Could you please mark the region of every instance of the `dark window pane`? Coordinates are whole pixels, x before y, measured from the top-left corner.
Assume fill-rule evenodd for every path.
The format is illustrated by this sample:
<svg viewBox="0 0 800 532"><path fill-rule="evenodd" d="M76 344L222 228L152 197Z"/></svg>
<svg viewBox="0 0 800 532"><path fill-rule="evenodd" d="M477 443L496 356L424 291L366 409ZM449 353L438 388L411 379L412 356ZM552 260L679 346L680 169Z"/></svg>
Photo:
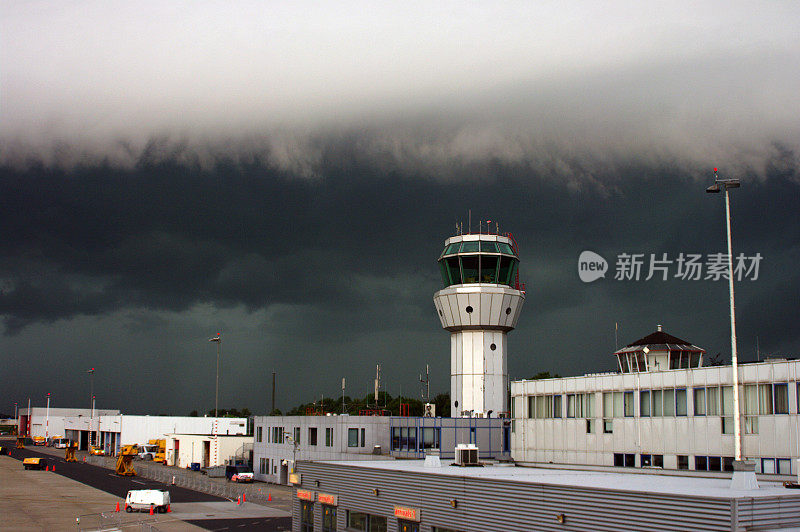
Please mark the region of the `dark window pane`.
<svg viewBox="0 0 800 532"><path fill-rule="evenodd" d="M655 467L659 467L663 468L663 455L653 455L652 460L652 465Z"/></svg>
<svg viewBox="0 0 800 532"><path fill-rule="evenodd" d="M483 241L480 244L480 248L481 252L497 253L498 252L497 245L495 242L491 242Z"/></svg>
<svg viewBox="0 0 800 532"><path fill-rule="evenodd" d="M442 279L443 286L447 287L453 284L449 277L445 261L443 260L439 262Z"/></svg>
<svg viewBox="0 0 800 532"><path fill-rule="evenodd" d="M614 466L619 467L620 467L624 466L624 458L623 454L619 453L614 453Z"/></svg>
<svg viewBox="0 0 800 532"><path fill-rule="evenodd" d="M721 459L720 457L708 457L708 469L712 471L720 471L722 470Z"/></svg>
<svg viewBox="0 0 800 532"><path fill-rule="evenodd" d="M508 286L513 286L515 283L517 270L518 268L519 262L517 259L513 259L512 262L511 269L508 281Z"/></svg>
<svg viewBox="0 0 800 532"><path fill-rule="evenodd" d="M461 253L477 253L479 250L479 243L476 241L470 241L468 242L464 242L461 249Z"/></svg>
<svg viewBox="0 0 800 532"><path fill-rule="evenodd" d="M689 469L689 463L688 456L684 455L678 455L677 459L678 463L678 469L682 469L686 470Z"/></svg>
<svg viewBox="0 0 800 532"><path fill-rule="evenodd" d="M481 255L481 282L486 283L496 283L498 262L499 262L499 257L486 255Z"/></svg>
<svg viewBox="0 0 800 532"><path fill-rule="evenodd" d="M512 249L509 244L501 242L498 242L497 245L500 252L505 254L514 255L515 255Z"/></svg>
<svg viewBox="0 0 800 532"><path fill-rule="evenodd" d="M477 256L462 256L461 259L462 264L463 280L463 284L472 283L478 283L478 263L479 261Z"/></svg>
<svg viewBox="0 0 800 532"><path fill-rule="evenodd" d="M511 269L512 258L503 256L505 257L501 257L499 271L497 279L497 284L504 284L509 285L509 276Z"/></svg>
<svg viewBox="0 0 800 532"><path fill-rule="evenodd" d="M625 454L625 467L635 467L635 454Z"/></svg>
<svg viewBox="0 0 800 532"><path fill-rule="evenodd" d="M458 252L461 245L461 242L457 242L455 243L451 243L446 249L444 254L447 255L459 253Z"/></svg>
<svg viewBox="0 0 800 532"><path fill-rule="evenodd" d="M449 273L450 281L453 284L462 284L460 270L459 261L458 257L450 257L452 258L445 259L447 264L447 268Z"/></svg>

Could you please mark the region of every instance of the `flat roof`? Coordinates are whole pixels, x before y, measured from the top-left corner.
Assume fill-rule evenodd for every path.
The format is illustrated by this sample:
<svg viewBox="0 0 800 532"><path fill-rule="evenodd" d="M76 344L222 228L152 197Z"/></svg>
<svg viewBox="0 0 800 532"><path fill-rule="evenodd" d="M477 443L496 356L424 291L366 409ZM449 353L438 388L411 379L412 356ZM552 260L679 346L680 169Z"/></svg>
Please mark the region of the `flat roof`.
<svg viewBox="0 0 800 532"><path fill-rule="evenodd" d="M490 480L498 480L569 487L605 489L673 495L730 499L746 497L762 497L791 496L800 499L800 490L785 489L780 482L758 480L760 489L752 490L733 490L729 487L731 482L729 478L703 478L662 474L649 474L580 470L566 470L506 465L484 465L484 467L467 467L451 466L451 460L442 460L442 467L424 467L424 460L390 460L373 462L337 461L318 461L325 464L350 466L383 470Z"/></svg>

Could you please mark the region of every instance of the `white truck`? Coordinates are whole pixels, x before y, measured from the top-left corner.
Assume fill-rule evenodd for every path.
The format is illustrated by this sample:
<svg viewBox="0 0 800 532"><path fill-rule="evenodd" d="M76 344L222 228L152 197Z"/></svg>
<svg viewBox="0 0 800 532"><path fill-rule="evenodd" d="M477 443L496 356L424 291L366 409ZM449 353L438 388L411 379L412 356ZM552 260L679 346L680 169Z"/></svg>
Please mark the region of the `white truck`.
<svg viewBox="0 0 800 532"><path fill-rule="evenodd" d="M125 511L130 513L135 510L140 511L149 511L152 506L154 512L166 513L170 504L170 495L168 490L162 490L146 489L144 490L132 490L128 491L125 501Z"/></svg>

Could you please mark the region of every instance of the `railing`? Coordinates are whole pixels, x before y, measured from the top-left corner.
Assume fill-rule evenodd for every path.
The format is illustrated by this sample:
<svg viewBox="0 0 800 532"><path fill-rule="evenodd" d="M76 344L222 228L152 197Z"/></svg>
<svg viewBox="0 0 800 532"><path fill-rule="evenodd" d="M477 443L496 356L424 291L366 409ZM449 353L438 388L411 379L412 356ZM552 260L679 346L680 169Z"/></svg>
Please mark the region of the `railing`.
<svg viewBox="0 0 800 532"><path fill-rule="evenodd" d="M138 517L122 512L105 512L98 514L89 514L78 516L76 519L77 530L83 532L95 532L117 530L138 530L142 532L161 532L154 524L152 518L148 519L140 516Z"/></svg>
<svg viewBox="0 0 800 532"><path fill-rule="evenodd" d="M233 483L209 478L197 472L180 468L167 466L157 463L139 461L134 464L136 471L139 476L167 484L181 487L236 501L243 495L246 502L252 502L260 504L266 504L270 494L269 488L263 487L260 483L250 484ZM87 462L102 467L112 469L111 462L104 457L92 456L87 457Z"/></svg>

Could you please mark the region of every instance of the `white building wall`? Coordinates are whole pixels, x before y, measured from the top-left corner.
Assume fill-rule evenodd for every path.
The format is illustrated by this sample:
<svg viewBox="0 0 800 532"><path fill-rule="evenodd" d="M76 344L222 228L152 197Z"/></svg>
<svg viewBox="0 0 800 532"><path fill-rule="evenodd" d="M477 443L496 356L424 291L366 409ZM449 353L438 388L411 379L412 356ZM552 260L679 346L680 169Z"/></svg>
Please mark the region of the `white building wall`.
<svg viewBox="0 0 800 532"><path fill-rule="evenodd" d="M512 436L512 455L516 461L524 463L552 463L603 465L614 465L614 453L635 454L637 468L640 464L641 454L658 454L664 456L664 468L676 469L678 455L689 456L689 469L694 469L694 457L729 457L734 455L733 434L723 434L723 415L695 415L693 393L696 388L732 386L732 371L730 365L692 369L671 370L636 374L610 374L531 381L515 381L511 386L514 409L514 428ZM758 433L743 434L743 453L746 458L755 459L759 471L762 459L791 459L791 474L797 473L795 459L800 458L798 404L798 381L800 377L800 361L770 361L761 363L740 365L740 392L741 410L744 414L744 386L754 384L787 383L789 414L757 415ZM686 416L642 416L640 405L641 390L686 389ZM626 392L633 392L634 406L633 416L616 416L611 418L612 433L604 433L603 392ZM562 416L542 419L531 418L528 397L538 395L561 395ZM592 394L594 398L594 410L591 417L592 430L587 434L586 418L566 418L567 395L572 393Z"/></svg>
<svg viewBox="0 0 800 532"><path fill-rule="evenodd" d="M289 471L293 460L364 460L387 459L390 447L389 430L390 417L376 416L262 416L254 418L254 470L256 479L276 483L287 484ZM348 430L352 428L358 431L358 447L348 447ZM309 441L310 429L316 429L317 437L316 445L311 445ZM295 434L295 428L300 430L300 441L296 451L292 439ZM277 433L280 440L280 429L292 438L283 437L281 442L275 443L273 439ZM332 430L333 439L330 445L326 445L326 429ZM373 454L374 445L380 445L382 454L378 455ZM361 429L364 429L364 446L361 445ZM259 427L261 436L259 441Z"/></svg>
<svg viewBox="0 0 800 532"><path fill-rule="evenodd" d="M50 408L48 413L47 407L32 407L30 412L31 418L31 437L45 437L47 433L51 437L65 437L67 428L66 423L67 419L78 418L84 420L88 428L88 421L92 415L92 409L64 408ZM105 415L117 414L119 410L101 410L95 409L94 414L95 418ZM24 416L27 412L27 408L19 410L19 414Z"/></svg>
<svg viewBox="0 0 800 532"><path fill-rule="evenodd" d="M209 435L187 434L168 434L166 440L166 451L167 465L171 465L184 468L190 466L191 463L200 463L202 468L223 465L244 446L253 443L253 436L222 436L214 437ZM204 461L205 449L209 450L206 463ZM178 449L176 453L176 440Z"/></svg>

